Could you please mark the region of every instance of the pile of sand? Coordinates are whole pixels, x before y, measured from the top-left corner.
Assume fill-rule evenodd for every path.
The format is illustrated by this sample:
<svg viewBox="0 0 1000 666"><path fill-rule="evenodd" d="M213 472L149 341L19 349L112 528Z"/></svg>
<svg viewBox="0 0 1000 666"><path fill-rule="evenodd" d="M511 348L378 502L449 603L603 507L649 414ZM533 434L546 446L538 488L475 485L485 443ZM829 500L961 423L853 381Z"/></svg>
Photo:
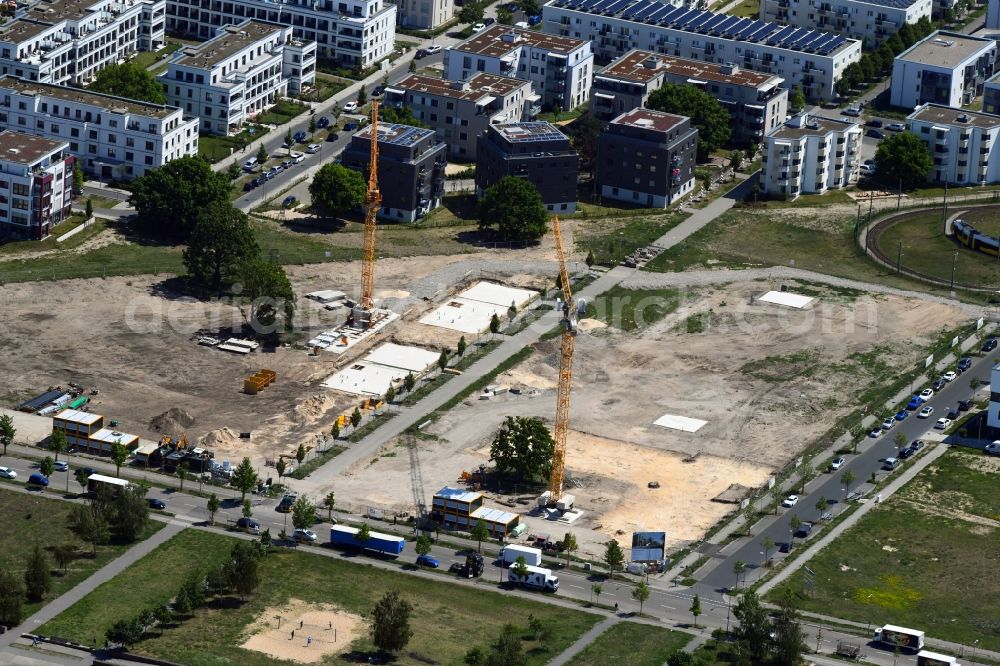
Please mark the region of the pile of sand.
<svg viewBox="0 0 1000 666"><path fill-rule="evenodd" d="M364 621L360 616L348 613L328 604L312 604L291 598L284 606L265 609L247 628L248 639L240 647L262 653L274 658L306 663L319 662L329 655L346 652L364 630Z"/></svg>
<svg viewBox="0 0 1000 666"><path fill-rule="evenodd" d="M172 408L150 419L149 426L150 430L161 433L173 435L189 428L195 424L195 419L185 410L178 408Z"/></svg>
<svg viewBox="0 0 1000 666"><path fill-rule="evenodd" d="M228 427L223 428L209 432L198 441L200 445L205 447L220 448L232 448L239 443L239 434Z"/></svg>
<svg viewBox="0 0 1000 666"><path fill-rule="evenodd" d="M313 421L325 415L335 404L335 400L328 394L316 394L304 400L294 408L296 416L302 420Z"/></svg>

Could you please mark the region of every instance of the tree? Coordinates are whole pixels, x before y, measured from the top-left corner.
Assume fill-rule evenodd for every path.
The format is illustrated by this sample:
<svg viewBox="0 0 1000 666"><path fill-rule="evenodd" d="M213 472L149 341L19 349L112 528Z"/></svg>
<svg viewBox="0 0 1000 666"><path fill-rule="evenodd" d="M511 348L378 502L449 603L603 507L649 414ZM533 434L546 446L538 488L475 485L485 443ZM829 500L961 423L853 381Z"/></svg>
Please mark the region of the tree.
<svg viewBox="0 0 1000 666"><path fill-rule="evenodd" d="M763 557L764 563L766 563L770 552L776 545L773 539L769 535L761 542L761 546L763 549Z"/></svg>
<svg viewBox="0 0 1000 666"><path fill-rule="evenodd" d="M316 513L317 510L315 504L309 499L308 495L304 494L297 498L292 507L293 526L298 529L307 529L316 523L317 518Z"/></svg>
<svg viewBox="0 0 1000 666"><path fill-rule="evenodd" d="M385 402L390 404L394 401L396 396L396 392L394 386L390 385L387 389L385 395Z"/></svg>
<svg viewBox="0 0 1000 666"><path fill-rule="evenodd" d="M548 474L554 450L554 442L550 432L541 419L529 417L515 417L507 416L492 443L490 451L490 459L500 473L513 472L517 478L532 478L536 476Z"/></svg>
<svg viewBox="0 0 1000 666"><path fill-rule="evenodd" d="M287 465L282 457L280 457L275 466L276 470L279 477L279 483L283 475L287 469Z"/></svg>
<svg viewBox="0 0 1000 666"><path fill-rule="evenodd" d="M516 316L517 312L516 306L512 303L510 307L509 307L507 311L507 315L508 321L513 321Z"/></svg>
<svg viewBox="0 0 1000 666"><path fill-rule="evenodd" d="M400 597L399 592L395 590L388 590L382 598L375 605L372 615L372 640L376 647L384 652L395 653L403 649L409 641L413 633L410 627L410 618L413 608L411 604Z"/></svg>
<svg viewBox="0 0 1000 666"><path fill-rule="evenodd" d="M238 593L242 601L248 594L254 593L260 582L259 561L259 551L253 543L240 541L236 544L231 552L231 557L228 567L230 587Z"/></svg>
<svg viewBox="0 0 1000 666"><path fill-rule="evenodd" d="M604 557L604 561L608 566L613 577L615 570L624 564L624 553L620 545L617 540L613 539L607 543Z"/></svg>
<svg viewBox="0 0 1000 666"><path fill-rule="evenodd" d="M414 389L416 380L412 372L409 372L404 379L404 387L407 392L410 392Z"/></svg>
<svg viewBox="0 0 1000 666"><path fill-rule="evenodd" d="M73 187L77 190L82 189L85 182L85 175L81 164L81 160L75 160L73 170Z"/></svg>
<svg viewBox="0 0 1000 666"><path fill-rule="evenodd" d="M742 151L738 150L733 150L730 155L729 165L733 170L734 172L739 171L743 164L744 156Z"/></svg>
<svg viewBox="0 0 1000 666"><path fill-rule="evenodd" d="M317 125L316 121L315 116L311 116L309 120L308 130L311 135L315 133L317 129Z"/></svg>
<svg viewBox="0 0 1000 666"><path fill-rule="evenodd" d="M71 543L58 544L53 549L53 553L56 563L65 575L68 568L75 558L77 548L75 544Z"/></svg>
<svg viewBox="0 0 1000 666"><path fill-rule="evenodd" d="M801 86L795 86L790 94L788 102L791 109L799 110L805 107L806 103L806 98Z"/></svg>
<svg viewBox="0 0 1000 666"><path fill-rule="evenodd" d="M119 620L111 627L106 632L106 637L109 642L113 644L119 645L126 650L141 641L144 633L144 628L140 622L134 619L129 620Z"/></svg>
<svg viewBox="0 0 1000 666"><path fill-rule="evenodd" d="M154 609L154 618L160 629L160 635L162 636L164 625L172 620L172 614L169 608L165 605L161 605Z"/></svg>
<svg viewBox="0 0 1000 666"><path fill-rule="evenodd" d="M367 93L363 85L358 91L357 100L359 107L365 105L367 101Z"/></svg>
<svg viewBox="0 0 1000 666"><path fill-rule="evenodd" d="M797 666L800 662L802 653L806 648L798 618L798 613L793 595L787 588L778 603L779 609L774 621L773 658L773 663L783 666Z"/></svg>
<svg viewBox="0 0 1000 666"><path fill-rule="evenodd" d="M215 514L221 509L221 502L218 496L213 492L207 500L207 509L210 515L210 524L214 524L214 520Z"/></svg>
<svg viewBox="0 0 1000 666"><path fill-rule="evenodd" d="M790 519L790 529L791 531L790 536L791 542L789 543L794 543L794 536L796 532L801 528L802 522L798 515L793 514Z"/></svg>
<svg viewBox="0 0 1000 666"><path fill-rule="evenodd" d="M693 126L698 129L698 151L699 159L705 159L713 152L730 140L732 120L728 111L714 96L696 86L667 83L651 94L646 105L650 108L689 117Z"/></svg>
<svg viewBox="0 0 1000 666"><path fill-rule="evenodd" d="M210 289L217 293L221 291L223 279L232 276L241 264L259 255L260 251L247 217L244 213L227 202L214 202L211 206L199 212L192 227L188 246L183 253L183 259L190 281L203 289Z"/></svg>
<svg viewBox="0 0 1000 666"><path fill-rule="evenodd" d="M120 477L120 467L128 460L129 454L129 449L119 441L112 442L111 451L112 460L116 466L116 477Z"/></svg>
<svg viewBox="0 0 1000 666"><path fill-rule="evenodd" d="M463 23L474 24L479 23L483 20L484 14L482 6L477 2L471 2L465 4L462 8L459 15L459 20Z"/></svg>
<svg viewBox="0 0 1000 666"><path fill-rule="evenodd" d="M54 472L54 461L50 456L46 456L39 464L39 470L41 474L47 478L51 476Z"/></svg>
<svg viewBox="0 0 1000 666"><path fill-rule="evenodd" d="M379 113L379 122L403 124L415 127L427 128L426 124L413 116L412 109L407 106L396 108L386 106L384 107L380 106Z"/></svg>
<svg viewBox="0 0 1000 666"><path fill-rule="evenodd" d="M334 491L330 491L323 499L323 506L328 512L328 522L332 522L332 511L335 505L335 495Z"/></svg>
<svg viewBox="0 0 1000 666"><path fill-rule="evenodd" d="M415 546L415 550L418 556L427 556L431 551L432 543L430 537L425 534L421 534L417 540ZM418 558L418 564L420 564L424 561L420 558Z"/></svg>
<svg viewBox="0 0 1000 666"><path fill-rule="evenodd" d="M633 599L639 602L640 606L640 615L641 615L644 603L650 596L650 589L645 581L639 581L633 589L631 595Z"/></svg>
<svg viewBox="0 0 1000 666"><path fill-rule="evenodd" d="M856 479L855 475L852 470L849 469L844 471L841 475L841 482L845 488L845 492L849 494L851 486Z"/></svg>
<svg viewBox="0 0 1000 666"><path fill-rule="evenodd" d="M502 6L497 9L497 22L502 25L513 25L513 14L506 6Z"/></svg>
<svg viewBox="0 0 1000 666"><path fill-rule="evenodd" d="M753 503L749 503L744 512L744 523L746 527L746 536L750 536L751 530L753 524L753 520L755 516L757 510Z"/></svg>
<svg viewBox="0 0 1000 666"><path fill-rule="evenodd" d="M589 269L596 263L596 259L592 250L589 249L585 259L585 263Z"/></svg>
<svg viewBox="0 0 1000 666"><path fill-rule="evenodd" d="M366 185L364 177L361 172L350 169L338 163L328 163L317 172L309 186L309 190L313 203L329 215L340 216L361 206L364 201L366 190Z"/></svg>
<svg viewBox="0 0 1000 666"><path fill-rule="evenodd" d="M825 496L821 496L816 502L815 507L820 515L821 519L824 511L828 505L828 501Z"/></svg>
<svg viewBox="0 0 1000 666"><path fill-rule="evenodd" d="M175 612L181 615L187 615L191 612L193 608L187 592L186 587L182 587L178 592L174 599L173 605Z"/></svg>
<svg viewBox="0 0 1000 666"><path fill-rule="evenodd" d="M28 599L36 602L42 600L51 587L51 576L48 558L40 545L36 544L27 559L24 580L26 592Z"/></svg>
<svg viewBox="0 0 1000 666"><path fill-rule="evenodd" d="M593 597L599 604L599 599L601 592L602 594L603 589L602 585L599 583L595 583L591 585L591 590Z"/></svg>
<svg viewBox="0 0 1000 666"><path fill-rule="evenodd" d="M246 493L254 489L258 483L258 476L249 457L244 457L234 471L231 481L232 486L241 491L241 502L245 500Z"/></svg>
<svg viewBox="0 0 1000 666"><path fill-rule="evenodd" d="M523 578L528 575L528 570L525 558L522 556L518 556L515 561L511 568L519 577Z"/></svg>
<svg viewBox="0 0 1000 666"><path fill-rule="evenodd" d="M259 165L263 166L267 160L269 155L266 149L262 143L260 143L256 158ZM290 129L289 132L290 135Z"/></svg>
<svg viewBox="0 0 1000 666"><path fill-rule="evenodd" d="M13 573L6 569L0 569L0 625L8 627L17 627L22 621L25 590L22 581Z"/></svg>
<svg viewBox="0 0 1000 666"><path fill-rule="evenodd" d="M199 214L218 202L229 203L230 184L225 174L215 172L205 160L195 156L185 156L173 160L134 179L131 184L132 194L129 201L136 210L138 222L146 232L158 237L182 242L188 239Z"/></svg>
<svg viewBox="0 0 1000 666"><path fill-rule="evenodd" d="M463 663L467 666L485 666L487 655L483 648L478 646L474 646L468 650L463 659Z"/></svg>
<svg viewBox="0 0 1000 666"><path fill-rule="evenodd" d="M296 451L296 459L298 464L301 465L306 456L306 452L304 444L300 443Z"/></svg>
<svg viewBox="0 0 1000 666"><path fill-rule="evenodd" d="M448 354L446 350L442 350L437 362L440 370L443 371L447 367L448 363Z"/></svg>
<svg viewBox="0 0 1000 666"><path fill-rule="evenodd" d="M845 97L850 94L851 88L850 80L844 74L835 84L835 90L838 96Z"/></svg>
<svg viewBox="0 0 1000 666"><path fill-rule="evenodd" d="M291 324L291 313L286 306L294 303L294 295L291 284L283 267L259 257L243 262L239 272L241 287L240 300L249 307L243 313L248 322L259 332L263 332L275 325L279 310L284 310L286 326Z"/></svg>
<svg viewBox="0 0 1000 666"><path fill-rule="evenodd" d="M484 520L479 519L475 525L471 528L470 533L471 537L477 540L478 544L478 552L481 552L481 545L483 541L488 539L490 535L489 530Z"/></svg>
<svg viewBox="0 0 1000 666"><path fill-rule="evenodd" d="M6 415L0 415L0 443L3 447L3 455L7 455L8 446L12 444L17 431L13 424L12 416L4 414Z"/></svg>
<svg viewBox="0 0 1000 666"><path fill-rule="evenodd" d="M128 543L135 542L142 534L148 522L149 514L149 506L146 499L147 487L141 484L127 487L118 492L113 501L113 522L114 530L120 539Z"/></svg>
<svg viewBox="0 0 1000 666"><path fill-rule="evenodd" d="M253 509L252 504L250 500L244 500L242 506L242 513L243 517L248 519L252 517L253 513Z"/></svg>
<svg viewBox="0 0 1000 666"><path fill-rule="evenodd" d="M364 523L359 529L358 533L355 536L356 539L362 543L368 542L371 538L371 530L368 524Z"/></svg>
<svg viewBox="0 0 1000 666"><path fill-rule="evenodd" d="M694 659L691 654L686 652L682 649L678 649L669 656L667 660L667 666L692 666L694 663Z"/></svg>
<svg viewBox="0 0 1000 666"><path fill-rule="evenodd" d="M526 658L522 649L522 643L519 630L515 625L508 623L503 626L497 640L491 644L490 652L485 661L486 666L525 666Z"/></svg>
<svg viewBox="0 0 1000 666"><path fill-rule="evenodd" d="M226 170L226 174L229 180L232 181L236 180L243 172L241 165L237 162L232 162Z"/></svg>
<svg viewBox="0 0 1000 666"><path fill-rule="evenodd" d="M88 87L94 91L134 100L139 100L157 104L166 104L166 98L163 87L150 72L135 62L130 61L119 64L111 64L99 70L94 82Z"/></svg>
<svg viewBox="0 0 1000 666"><path fill-rule="evenodd" d="M698 625L698 618L702 613L700 598L699 594L695 594L693 598L691 608L690 606L690 611L694 617L695 622L694 623L696 628Z"/></svg>
<svg viewBox="0 0 1000 666"><path fill-rule="evenodd" d="M767 654L770 640L771 625L767 611L761 604L756 592L752 590L747 590L733 609L733 614L738 622L735 632L737 638L743 648L756 660L761 660Z"/></svg>
<svg viewBox="0 0 1000 666"><path fill-rule="evenodd" d="M340 425L336 420L331 427L330 433L331 437L335 440L340 437Z"/></svg>
<svg viewBox="0 0 1000 666"><path fill-rule="evenodd" d="M578 550L579 546L575 535L570 532L566 532L561 542L566 558L566 565L568 568L571 555Z"/></svg>
<svg viewBox="0 0 1000 666"><path fill-rule="evenodd" d="M545 235L548 229L548 214L540 194L533 183L528 180L505 175L498 183L487 189L479 204L478 217L480 230L495 229L504 241L536 241Z"/></svg>
<svg viewBox="0 0 1000 666"><path fill-rule="evenodd" d="M352 413L350 417L350 422L352 427L357 428L362 420L362 414L357 406Z"/></svg>
<svg viewBox="0 0 1000 666"><path fill-rule="evenodd" d="M894 187L901 183L904 188L912 188L924 183L934 167L931 153L924 142L915 134L907 131L898 133L883 140L878 146L875 157L877 178L883 183Z"/></svg>
<svg viewBox="0 0 1000 666"><path fill-rule="evenodd" d="M61 430L53 430L50 440L50 450L54 453L56 462L58 462L59 454L67 450L68 447L65 432Z"/></svg>
<svg viewBox="0 0 1000 666"><path fill-rule="evenodd" d="M741 576L745 574L746 570L746 564L741 560L737 560L733 566L733 573L735 574L736 578L734 589L738 589Z"/></svg>
<svg viewBox="0 0 1000 666"><path fill-rule="evenodd" d="M105 543L108 539L110 532L106 518L93 505L76 505L71 508L69 516L69 525L73 532L83 541L92 545L92 552L96 553L97 545Z"/></svg>
<svg viewBox="0 0 1000 666"><path fill-rule="evenodd" d="M494 335L498 333L500 329L501 322L495 311L491 318L489 326L490 333Z"/></svg>
<svg viewBox="0 0 1000 666"><path fill-rule="evenodd" d="M592 176L596 163L598 138L604 129L604 123L589 113L585 113L564 128L568 137L580 156L580 164L581 170Z"/></svg>

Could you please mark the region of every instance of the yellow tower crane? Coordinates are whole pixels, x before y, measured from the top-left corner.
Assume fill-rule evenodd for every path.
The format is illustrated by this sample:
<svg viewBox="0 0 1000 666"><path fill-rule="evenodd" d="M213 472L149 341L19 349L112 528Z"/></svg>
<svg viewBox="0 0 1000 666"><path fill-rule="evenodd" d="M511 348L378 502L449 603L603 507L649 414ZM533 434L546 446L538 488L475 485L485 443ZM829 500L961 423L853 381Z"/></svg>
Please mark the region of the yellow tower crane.
<svg viewBox="0 0 1000 666"><path fill-rule="evenodd" d="M365 213L363 252L361 297L359 303L361 312L356 312L354 318L355 326L364 329L370 326L373 306L373 291L375 264L376 217L381 207L381 195L378 185L378 99L372 99L371 118L369 175L365 201Z"/></svg>
<svg viewBox="0 0 1000 666"><path fill-rule="evenodd" d="M563 294L563 312L560 361L554 434L554 451L552 463L549 490L550 494L549 502L555 504L563 497L565 460L569 425L569 415L574 343L577 332L577 320L585 306L581 300L579 307L574 303L565 258L560 226L558 217L552 217L552 225L559 266L560 281Z"/></svg>

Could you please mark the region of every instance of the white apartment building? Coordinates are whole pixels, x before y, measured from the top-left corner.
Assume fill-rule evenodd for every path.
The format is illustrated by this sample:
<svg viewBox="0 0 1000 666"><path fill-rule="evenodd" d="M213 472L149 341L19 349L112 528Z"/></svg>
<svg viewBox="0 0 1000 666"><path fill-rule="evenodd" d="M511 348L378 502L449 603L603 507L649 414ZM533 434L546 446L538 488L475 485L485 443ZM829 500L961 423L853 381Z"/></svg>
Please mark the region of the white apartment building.
<svg viewBox="0 0 1000 666"><path fill-rule="evenodd" d="M661 54L720 64L732 63L742 68L781 77L789 90L799 85L811 100L827 100L833 97L835 84L847 66L860 60L862 43L840 35L707 11L680 7L656 0L550 0L543 8L543 28L546 33L589 40L598 62L608 62L636 48Z"/></svg>
<svg viewBox="0 0 1000 666"><path fill-rule="evenodd" d="M70 152L79 160L84 171L103 179L129 180L179 157L198 154L198 118L185 119L181 109L91 92L79 89L23 80L8 76L0 78L0 129L9 129L68 143Z"/></svg>
<svg viewBox="0 0 1000 666"><path fill-rule="evenodd" d="M200 131L215 134L237 134L244 122L270 107L280 98L315 82L316 42L305 42L292 38L292 28L255 21L245 21L237 25L223 27L218 36L199 45L184 48L175 53L166 72L157 79L163 85L168 104L182 108L187 116L200 118Z"/></svg>
<svg viewBox="0 0 1000 666"><path fill-rule="evenodd" d="M39 240L47 237L50 229L70 214L74 159L68 152L67 141L57 141L6 130L0 132L0 239Z"/></svg>
<svg viewBox="0 0 1000 666"><path fill-rule="evenodd" d="M696 85L716 98L730 113L732 121L732 142L759 144L767 132L784 122L787 116L788 90L782 87L783 80L778 76L745 70L734 64L720 65L701 61L663 55L636 49L626 54L595 74L592 90L591 113L601 120L609 121L628 111L645 106L650 94L667 83Z"/></svg>
<svg viewBox="0 0 1000 666"><path fill-rule="evenodd" d="M897 56L894 60L890 96L891 105L908 109L913 109L925 103L931 103L958 107L971 103L974 98L982 93L984 82L993 75L997 52L997 43L992 39L977 37L954 32L936 31Z"/></svg>
<svg viewBox="0 0 1000 666"><path fill-rule="evenodd" d="M398 7L398 15L399 25L409 28L428 30L436 28L448 22L455 16L455 0L396 0L394 4Z"/></svg>
<svg viewBox="0 0 1000 666"><path fill-rule="evenodd" d="M466 41L445 50L444 61L444 78L451 80L465 80L478 71L530 81L541 98L542 106L570 110L589 101L595 59L588 41L495 24L475 34Z"/></svg>
<svg viewBox="0 0 1000 666"><path fill-rule="evenodd" d="M963 185L982 185L1000 182L1000 147L996 138L1000 135L1000 116L963 110L934 104L923 104L907 117L907 129L923 140L933 156L934 167L928 179L935 182Z"/></svg>
<svg viewBox="0 0 1000 666"><path fill-rule="evenodd" d="M534 93L531 82L478 71L465 81L449 81L434 77L413 74L385 89L383 104L393 107L407 106L416 119L437 132L437 137L446 144L450 155L465 160L475 160L477 138L488 126L533 120L540 111L540 96Z"/></svg>
<svg viewBox="0 0 1000 666"><path fill-rule="evenodd" d="M848 36L863 41L866 47L873 48L896 32L906 23L916 24L921 18L931 18L934 8L933 0L761 0L760 20L771 21L787 25L817 29Z"/></svg>
<svg viewBox="0 0 1000 666"><path fill-rule="evenodd" d="M803 194L821 194L830 189L843 188L857 181L860 159L862 129L858 123L845 120L833 119L801 113L767 135L763 160L762 190L769 196L785 199L794 199Z"/></svg>
<svg viewBox="0 0 1000 666"><path fill-rule="evenodd" d="M167 29L174 33L185 34L201 39L213 38L219 28L228 24L237 24L247 19L292 27L295 38L307 42L316 41L318 57L345 65L367 67L390 55L394 48L394 38L398 7L383 0L294 0L278 3L267 0L167 0Z"/></svg>
<svg viewBox="0 0 1000 666"><path fill-rule="evenodd" d="M141 50L156 51L164 45L166 0L42 0L17 11L14 19L0 27L0 74L17 76L28 80L63 85L86 85L103 68Z"/></svg>

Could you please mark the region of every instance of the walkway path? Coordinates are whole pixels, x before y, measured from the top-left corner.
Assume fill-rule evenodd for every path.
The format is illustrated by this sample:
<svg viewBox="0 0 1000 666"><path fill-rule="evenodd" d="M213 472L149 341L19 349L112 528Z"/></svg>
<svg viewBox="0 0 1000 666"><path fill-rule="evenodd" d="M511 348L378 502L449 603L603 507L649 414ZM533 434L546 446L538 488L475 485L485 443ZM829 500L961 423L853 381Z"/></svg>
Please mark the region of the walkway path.
<svg viewBox="0 0 1000 666"><path fill-rule="evenodd" d="M612 626L619 621L619 617L615 616L610 616L589 630L576 641L560 654L548 662L547 666L562 666L572 663L572 659Z"/></svg>

